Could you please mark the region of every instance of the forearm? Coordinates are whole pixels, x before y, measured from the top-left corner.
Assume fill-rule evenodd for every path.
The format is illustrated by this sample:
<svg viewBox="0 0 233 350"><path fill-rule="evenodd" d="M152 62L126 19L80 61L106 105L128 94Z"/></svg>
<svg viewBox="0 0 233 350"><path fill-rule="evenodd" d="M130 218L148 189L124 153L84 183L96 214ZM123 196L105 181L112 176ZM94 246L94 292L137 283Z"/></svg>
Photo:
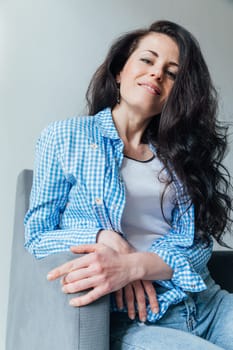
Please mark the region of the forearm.
<svg viewBox="0 0 233 350"><path fill-rule="evenodd" d="M131 281L140 280L166 280L171 279L173 272L171 268L156 254L148 252L136 252L134 248L118 233L113 231L105 230L101 230L97 237L97 242L104 244L114 249L120 253L127 255L122 257L124 261L125 267L129 272L130 278Z"/></svg>
<svg viewBox="0 0 233 350"><path fill-rule="evenodd" d="M94 227L87 228L65 229L60 229L48 231L38 232L30 224L31 223L27 223L25 229L25 248L38 259L43 258L49 255L62 252L69 251L71 246L75 246L85 244L94 244L96 241L96 236L100 228Z"/></svg>
<svg viewBox="0 0 233 350"><path fill-rule="evenodd" d="M157 255L153 253L147 252L135 252L128 254L124 257L126 265L128 268L130 276L130 280L134 281L137 280L168 280L172 278L173 272L172 268L168 265Z"/></svg>

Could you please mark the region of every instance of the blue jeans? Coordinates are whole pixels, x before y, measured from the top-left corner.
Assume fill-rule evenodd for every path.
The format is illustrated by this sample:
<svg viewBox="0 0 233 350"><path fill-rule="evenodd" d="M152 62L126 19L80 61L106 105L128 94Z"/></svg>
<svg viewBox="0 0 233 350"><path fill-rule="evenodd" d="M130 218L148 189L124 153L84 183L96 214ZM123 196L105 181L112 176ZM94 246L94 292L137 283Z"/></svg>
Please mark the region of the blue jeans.
<svg viewBox="0 0 233 350"><path fill-rule="evenodd" d="M137 320L132 321L123 313L112 313L111 318L111 350L158 350L180 350L184 349L193 350L215 350L220 349L233 350L233 295L223 290L213 281L209 276L206 281L208 289L199 293L188 293L188 299L177 305L170 307L165 315L158 321L154 324L150 323L141 323Z"/></svg>

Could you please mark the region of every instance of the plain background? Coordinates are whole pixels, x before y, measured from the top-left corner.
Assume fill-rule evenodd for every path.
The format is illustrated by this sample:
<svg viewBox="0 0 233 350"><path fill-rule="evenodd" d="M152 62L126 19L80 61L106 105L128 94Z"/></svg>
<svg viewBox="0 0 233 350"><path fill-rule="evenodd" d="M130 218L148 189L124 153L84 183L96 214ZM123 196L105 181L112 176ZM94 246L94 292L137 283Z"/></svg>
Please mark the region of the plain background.
<svg viewBox="0 0 233 350"><path fill-rule="evenodd" d="M92 74L103 59L112 40L119 35L129 30L149 25L153 20L168 19L179 23L191 31L199 41L214 81L220 95L220 119L227 121L233 121L232 103L233 99L233 0L120 0L116 1L106 0L93 1L67 0L0 0L0 160L1 164L0 181L0 272L1 279L0 300L0 350L4 349L10 262L13 221L15 186L18 173L24 168L33 168L33 163L35 142L42 129L51 121L82 114L85 108L85 92ZM228 167L233 174L233 150L232 145L225 161ZM22 280L27 278L27 272L22 270Z"/></svg>

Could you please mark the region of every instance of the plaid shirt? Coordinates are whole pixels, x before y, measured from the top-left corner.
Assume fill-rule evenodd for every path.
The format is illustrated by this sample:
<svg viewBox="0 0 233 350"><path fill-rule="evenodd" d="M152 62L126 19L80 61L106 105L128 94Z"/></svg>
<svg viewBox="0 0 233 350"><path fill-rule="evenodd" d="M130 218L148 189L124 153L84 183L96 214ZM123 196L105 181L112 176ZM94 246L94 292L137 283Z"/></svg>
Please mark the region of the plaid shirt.
<svg viewBox="0 0 233 350"><path fill-rule="evenodd" d="M95 243L97 233L102 229L109 229L121 233L121 219L125 203L125 188L120 174L120 170L123 158L123 143L118 134L112 119L111 110L106 108L94 116L87 116L68 119L52 123L42 132L37 144L33 183L30 200L30 207L25 217L25 247L37 258L42 258L50 254L69 250L70 246ZM154 322L163 316L170 305L178 303L187 297L186 292L197 292L207 289L203 280L208 273L206 266L212 251L212 244L208 247L204 244L194 242L194 208L177 177L173 174L173 183L175 188L177 204L173 209L171 227L168 233L162 237L154 241L148 251L153 252L160 256L174 271L172 279L168 281L155 281L166 288L166 292L158 296L161 311L157 314L153 314L148 304L148 321ZM152 152L157 152L151 145Z"/></svg>

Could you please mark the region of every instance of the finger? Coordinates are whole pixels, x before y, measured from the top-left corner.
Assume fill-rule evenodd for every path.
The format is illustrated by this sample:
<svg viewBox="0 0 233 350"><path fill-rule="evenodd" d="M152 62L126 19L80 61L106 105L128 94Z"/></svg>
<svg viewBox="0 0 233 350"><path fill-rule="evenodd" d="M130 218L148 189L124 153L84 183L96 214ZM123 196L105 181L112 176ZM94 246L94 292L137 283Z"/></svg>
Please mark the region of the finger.
<svg viewBox="0 0 233 350"><path fill-rule="evenodd" d="M124 289L125 300L127 307L128 311L128 315L131 320L134 320L135 318L135 314L134 295L133 289L131 284L128 284Z"/></svg>
<svg viewBox="0 0 233 350"><path fill-rule="evenodd" d="M81 296L71 299L69 303L71 306L78 307L84 306L89 304L93 302L108 293L109 292L100 286L98 286L93 289L85 294Z"/></svg>
<svg viewBox="0 0 233 350"><path fill-rule="evenodd" d="M146 293L148 297L150 306L153 313L158 313L159 311L159 305L157 297L157 294L155 288L152 283L151 281L143 281L143 285Z"/></svg>
<svg viewBox="0 0 233 350"><path fill-rule="evenodd" d="M59 266L49 272L48 271L47 278L50 282L51 281L68 274L70 272L75 270L76 269L83 268L89 266L91 262L93 257L92 254L88 254L84 256L74 259Z"/></svg>
<svg viewBox="0 0 233 350"><path fill-rule="evenodd" d="M118 309L123 309L124 305L123 300L123 290L121 289L115 292L115 294L116 306L117 304Z"/></svg>
<svg viewBox="0 0 233 350"><path fill-rule="evenodd" d="M67 276L63 276L60 280L60 283L63 287L63 285L67 284L65 280L65 277Z"/></svg>
<svg viewBox="0 0 233 350"><path fill-rule="evenodd" d="M99 244L83 244L85 245L74 246L70 247L70 250L74 253L78 254L87 253L95 252L96 250L101 245Z"/></svg>
<svg viewBox="0 0 233 350"><path fill-rule="evenodd" d="M142 282L140 281L134 281L133 284L134 292L137 304L138 312L140 321L145 322L146 320L147 315L146 304L146 298L145 293Z"/></svg>
<svg viewBox="0 0 233 350"><path fill-rule="evenodd" d="M78 280L80 280L91 277L98 274L98 272L95 266L88 266L88 267L77 269L75 270L70 272L62 278L63 282L62 284L66 284L74 282Z"/></svg>
<svg viewBox="0 0 233 350"><path fill-rule="evenodd" d="M94 277L87 278L80 280L76 280L75 282L66 284L62 287L62 291L69 294L87 290L103 284L103 277L101 276L92 276Z"/></svg>
<svg viewBox="0 0 233 350"><path fill-rule="evenodd" d="M47 277L48 280L51 281L63 276L74 269L75 264L75 260L73 260L71 261L59 266L52 270L48 272Z"/></svg>

